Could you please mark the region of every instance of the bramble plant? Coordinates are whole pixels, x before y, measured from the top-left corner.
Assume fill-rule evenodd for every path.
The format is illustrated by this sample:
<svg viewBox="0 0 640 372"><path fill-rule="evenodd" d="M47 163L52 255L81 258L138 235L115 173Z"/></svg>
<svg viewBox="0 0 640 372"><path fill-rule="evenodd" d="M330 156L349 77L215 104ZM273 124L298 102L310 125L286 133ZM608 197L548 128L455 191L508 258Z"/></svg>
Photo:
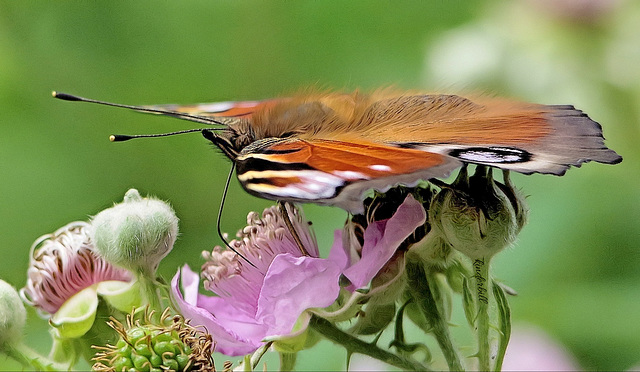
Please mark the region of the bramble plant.
<svg viewBox="0 0 640 372"><path fill-rule="evenodd" d="M317 240L301 210L289 203L248 214L247 224L228 245L236 252L218 246L202 254L204 261L199 273L184 264L169 283L155 274L160 261L171 251L178 233L178 220L169 204L129 189L123 202L101 212L87 222L75 222L37 240L32 247L27 284L18 293L4 282L0 282L0 351L26 366L41 370L73 370L81 358L91 362L95 371L215 371L212 352L244 357L236 367L225 361L222 369L254 370L266 352L279 353L281 370L295 370L296 354L313 348L324 337L347 350L346 368L352 354L363 354L404 370L431 370L447 365L450 370L500 370L510 335L510 312L506 296L514 292L491 277L490 259L513 242L526 222L527 208L523 197L512 185L505 171L503 182L494 181L491 168L478 166L470 178L465 166L452 184L425 182L413 188L395 187L384 193L376 192L364 201L364 214L350 216L344 226L335 231L333 245L327 258L320 257ZM53 345L49 356L41 356L21 343L25 314L22 302L35 307L51 326ZM476 340L473 354L457 345L450 332L453 302L460 304ZM423 331L425 339L408 340L405 330L411 323ZM376 344L380 334L389 328L395 337L388 347ZM427 346L427 337L434 337L440 351ZM201 280L205 293L199 293Z"/></svg>

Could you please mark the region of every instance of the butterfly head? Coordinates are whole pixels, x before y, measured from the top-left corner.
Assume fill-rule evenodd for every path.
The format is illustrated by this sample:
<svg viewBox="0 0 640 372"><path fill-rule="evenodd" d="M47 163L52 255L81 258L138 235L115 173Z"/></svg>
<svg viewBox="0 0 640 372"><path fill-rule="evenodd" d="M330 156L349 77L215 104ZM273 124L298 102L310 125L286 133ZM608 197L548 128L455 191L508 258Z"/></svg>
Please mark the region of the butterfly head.
<svg viewBox="0 0 640 372"><path fill-rule="evenodd" d="M244 124L240 120L236 123L230 123L226 128L202 129L201 132L204 137L218 147L226 156L235 161L239 153L246 147L255 141L255 140L249 126Z"/></svg>

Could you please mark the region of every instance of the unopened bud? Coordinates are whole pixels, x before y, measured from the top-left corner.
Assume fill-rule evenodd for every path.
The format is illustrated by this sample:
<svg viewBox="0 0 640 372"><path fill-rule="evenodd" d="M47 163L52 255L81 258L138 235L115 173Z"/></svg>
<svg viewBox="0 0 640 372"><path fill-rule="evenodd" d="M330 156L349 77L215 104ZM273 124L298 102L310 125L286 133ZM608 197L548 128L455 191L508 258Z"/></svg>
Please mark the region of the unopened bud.
<svg viewBox="0 0 640 372"><path fill-rule="evenodd" d="M451 186L440 191L433 200L429 212L430 221L434 229L439 231L441 236L450 246L471 258L491 257L513 242L526 219L526 208L522 204L522 198L514 192L509 196L494 182L491 170L483 166L478 166L474 175L467 178L466 169L461 170L459 176Z"/></svg>
<svg viewBox="0 0 640 372"><path fill-rule="evenodd" d="M97 251L108 261L116 265L138 273L154 274L160 262L171 250L176 239L178 231L178 219L170 205L163 201L150 197L142 198L136 189L130 189L125 195L123 202L101 212L92 219L92 239Z"/></svg>
<svg viewBox="0 0 640 372"><path fill-rule="evenodd" d="M26 311L18 293L10 284L0 279L0 350L4 349L5 345L17 342L21 339L26 320Z"/></svg>

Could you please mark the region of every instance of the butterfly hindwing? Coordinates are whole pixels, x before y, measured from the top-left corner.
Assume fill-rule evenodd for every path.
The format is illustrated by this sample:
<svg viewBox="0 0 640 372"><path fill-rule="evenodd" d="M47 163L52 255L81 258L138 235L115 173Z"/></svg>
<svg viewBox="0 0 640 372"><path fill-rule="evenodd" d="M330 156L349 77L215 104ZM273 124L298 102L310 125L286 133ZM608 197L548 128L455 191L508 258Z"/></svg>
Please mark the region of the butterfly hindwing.
<svg viewBox="0 0 640 372"><path fill-rule="evenodd" d="M547 173L561 175L571 166L580 166L583 162L594 161L610 164L619 162L622 157L605 146L601 126L581 111L569 105L542 105L484 96L468 98L455 95L433 94L405 94L382 91L367 95L356 93L349 95L320 95L282 100L264 110L257 110L252 123L262 137L277 137L278 132L297 132L301 138L313 140L337 140L354 144L369 143L433 152L471 163L482 164L523 173Z"/></svg>
<svg viewBox="0 0 640 372"><path fill-rule="evenodd" d="M561 175L571 166L580 166L583 162L594 161L610 164L619 162L622 158L604 145L601 126L581 111L569 105L543 105L517 102L496 98L480 97L473 100L453 95L416 95L378 101L372 104L364 116L372 119L363 126L366 138L375 139L404 148L409 148L438 153L457 158L461 161L492 166L524 173L548 173Z"/></svg>

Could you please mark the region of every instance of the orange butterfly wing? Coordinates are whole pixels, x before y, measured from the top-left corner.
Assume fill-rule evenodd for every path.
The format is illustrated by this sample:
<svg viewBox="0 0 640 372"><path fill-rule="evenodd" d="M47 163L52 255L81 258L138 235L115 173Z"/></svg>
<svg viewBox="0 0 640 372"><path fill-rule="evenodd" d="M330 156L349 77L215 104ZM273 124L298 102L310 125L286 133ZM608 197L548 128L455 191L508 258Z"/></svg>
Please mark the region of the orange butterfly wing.
<svg viewBox="0 0 640 372"><path fill-rule="evenodd" d="M438 153L454 157L466 162L488 165L528 174L536 172L561 175L571 166L580 166L583 162L594 161L610 164L620 162L622 157L605 146L601 126L581 111L569 105L545 105L517 102L496 98L481 97L472 100L458 96L444 95L404 96L397 99L378 102L372 105L364 116L373 119L363 125L362 132L367 138L402 147Z"/></svg>
<svg viewBox="0 0 640 372"><path fill-rule="evenodd" d="M556 106L525 103L487 97L466 98L454 95L403 94L381 91L370 95L322 93L261 101L236 102L190 105L163 105L146 107L213 118L241 133L250 133L256 141L244 148L236 159L239 180L248 192L267 199L298 201L335 205L353 212L362 211L361 196L368 189L385 190L396 184L415 185L419 180L446 176L463 162L487 165L528 174L537 172L561 175L571 166L579 166L585 162L618 163L622 157L605 146L600 125L572 106ZM240 118L245 128L237 127Z"/></svg>
<svg viewBox="0 0 640 372"><path fill-rule="evenodd" d="M271 138L257 141L240 153L236 160L238 178L245 189L250 193L268 199L308 202L334 205L355 213L362 212L362 194L369 189L384 191L390 187L399 184L413 186L420 180L446 176L461 163L456 160L436 153L410 149L405 149L373 143L358 143L329 140L276 139Z"/></svg>
<svg viewBox="0 0 640 372"><path fill-rule="evenodd" d="M296 137L308 140L337 140L352 143L373 143L398 148L412 149L437 153L466 162L487 165L528 174L537 172L561 175L571 166L578 166L585 162L594 161L611 164L621 161L621 156L605 146L601 126L581 111L569 105L559 106L516 102L498 98L482 97L470 99L454 95L390 94L383 92L370 95L322 95L284 100L266 110L257 110L252 117L252 126L258 138L279 137L278 133L295 133Z"/></svg>
<svg viewBox="0 0 640 372"><path fill-rule="evenodd" d="M478 97L470 99L455 95L404 93L381 90L371 94L311 93L285 98L260 101L228 102L188 105L129 106L100 101L54 92L54 96L63 100L91 102L169 116L210 125L221 125L225 127L200 131L237 164L239 180L248 192L265 198L337 205L353 212L362 211L361 198L365 190L372 189L383 191L396 184L415 185L419 180L445 176L463 162L482 164L523 173L549 173L561 175L570 167L590 161L613 164L623 160L618 154L605 146L601 127L584 113L570 105L558 106L515 102L497 98ZM138 136L121 136L120 141Z"/></svg>

